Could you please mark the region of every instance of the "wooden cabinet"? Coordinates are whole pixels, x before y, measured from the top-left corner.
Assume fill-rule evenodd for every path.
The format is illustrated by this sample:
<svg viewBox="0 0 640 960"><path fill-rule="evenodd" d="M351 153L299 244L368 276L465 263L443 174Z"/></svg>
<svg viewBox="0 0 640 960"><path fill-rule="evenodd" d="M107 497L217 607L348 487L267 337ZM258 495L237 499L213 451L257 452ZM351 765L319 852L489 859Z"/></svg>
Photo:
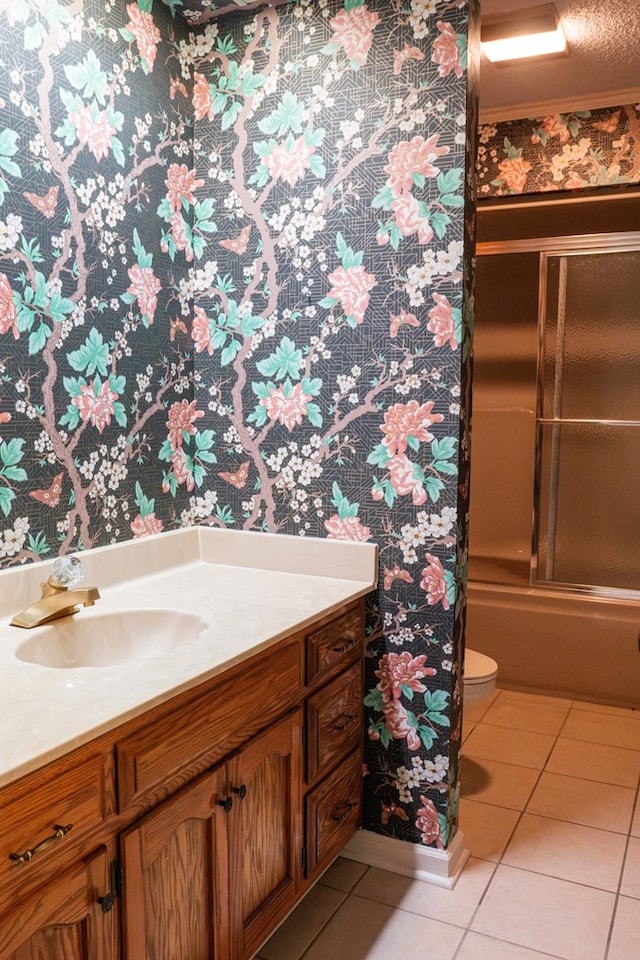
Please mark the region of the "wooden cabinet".
<svg viewBox="0 0 640 960"><path fill-rule="evenodd" d="M15 907L0 919L0 960L117 960L119 949L117 905L104 910L100 902L110 890L111 876L110 860L106 848L102 848L89 858L80 862L51 881L37 893Z"/></svg>
<svg viewBox="0 0 640 960"><path fill-rule="evenodd" d="M345 844L359 824L361 803L363 601L357 601L300 633L155 708L0 791L3 831L0 840L0 960L249 960Z"/></svg>

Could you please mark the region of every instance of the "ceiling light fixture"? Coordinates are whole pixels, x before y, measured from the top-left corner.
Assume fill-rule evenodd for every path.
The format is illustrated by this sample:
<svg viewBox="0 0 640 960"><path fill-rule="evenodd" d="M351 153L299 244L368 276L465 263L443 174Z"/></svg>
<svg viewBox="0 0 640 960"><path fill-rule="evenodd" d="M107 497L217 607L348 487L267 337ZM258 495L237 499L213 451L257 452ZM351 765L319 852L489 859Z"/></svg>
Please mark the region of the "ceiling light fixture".
<svg viewBox="0 0 640 960"><path fill-rule="evenodd" d="M483 17L481 31L481 44L483 53L492 63L567 52L567 41L553 3L547 3L541 5Z"/></svg>

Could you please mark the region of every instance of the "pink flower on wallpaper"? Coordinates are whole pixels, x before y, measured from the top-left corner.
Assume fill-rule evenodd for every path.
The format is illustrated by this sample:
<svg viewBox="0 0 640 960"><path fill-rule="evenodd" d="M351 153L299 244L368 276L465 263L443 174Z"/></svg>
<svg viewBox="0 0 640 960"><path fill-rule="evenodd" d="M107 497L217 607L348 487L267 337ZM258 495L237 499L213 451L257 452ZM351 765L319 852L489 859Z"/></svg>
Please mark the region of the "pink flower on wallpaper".
<svg viewBox="0 0 640 960"><path fill-rule="evenodd" d="M400 654L390 653L383 655L379 662L379 668L374 674L380 679L376 687L381 691L383 700L387 702L401 697L403 692L401 687L405 686L415 692L423 692L428 688L420 682L422 677L436 675L436 669L425 667L427 657L423 655L413 658L409 652L404 652Z"/></svg>
<svg viewBox="0 0 640 960"><path fill-rule="evenodd" d="M107 379L102 385L97 395L93 384L80 386L80 393L72 398L72 404L78 408L81 420L86 423L90 421L91 425L97 428L100 433L109 425L114 414L114 402L119 399L119 395L110 389L109 381Z"/></svg>
<svg viewBox="0 0 640 960"><path fill-rule="evenodd" d="M310 167L310 158L316 151L315 146L306 144L303 136L292 142L283 141L272 146L269 153L262 158L262 162L266 166L274 180L280 178L292 186L305 177L306 172Z"/></svg>
<svg viewBox="0 0 640 960"><path fill-rule="evenodd" d="M173 403L169 410L169 418L166 424L171 447L174 451L179 450L182 446L185 435L195 435L196 431L195 421L204 416L204 411L196 410L196 400L190 402L185 399Z"/></svg>
<svg viewBox="0 0 640 960"><path fill-rule="evenodd" d="M434 233L428 218L422 212L421 205L417 198L410 194L404 194L392 201L391 208L394 214L395 223L403 236L410 236L417 233L420 244L427 244L432 240Z"/></svg>
<svg viewBox="0 0 640 960"><path fill-rule="evenodd" d="M433 293L433 298L436 304L429 312L429 321L427 325L428 330L434 334L434 342L436 347L441 347L448 343L453 351L457 346L457 342L455 334L455 321L453 313L453 309L447 298L437 293Z"/></svg>
<svg viewBox="0 0 640 960"><path fill-rule="evenodd" d="M421 809L418 811L416 819L416 826L422 837L422 842L426 845L434 845L441 849L443 846L441 838L441 831L437 808L431 800L421 795L420 798L422 805Z"/></svg>
<svg viewBox="0 0 640 960"><path fill-rule="evenodd" d="M417 506L425 503L427 499L427 494L421 479L415 476L415 466L405 454L398 454L390 459L386 465L392 487L398 495L406 495L411 494L413 504Z"/></svg>
<svg viewBox="0 0 640 960"><path fill-rule="evenodd" d="M420 322L414 314L409 313L402 307L398 315L390 314L390 331L389 335L391 338L395 338L399 331L400 327L406 325L412 327L416 327L420 326Z"/></svg>
<svg viewBox="0 0 640 960"><path fill-rule="evenodd" d="M271 388L267 397L261 398L260 404L266 408L270 420L282 423L291 431L297 425L301 424L307 413L307 403L312 399L312 395L303 392L301 383L297 383L290 390L287 396L282 385L277 388Z"/></svg>
<svg viewBox="0 0 640 960"><path fill-rule="evenodd" d="M397 403L388 408L384 416L384 423L379 427L385 436L384 442L391 456L396 453L403 454L407 449L410 437L421 442L430 442L435 438L428 430L435 423L442 422L444 418L441 414L433 413L434 401L428 401L422 404L414 399L405 404Z"/></svg>
<svg viewBox="0 0 640 960"><path fill-rule="evenodd" d="M373 39L373 31L380 22L380 18L377 13L369 11L365 3L348 11L343 9L329 22L333 32L330 42L341 46L349 60L353 61L360 66L365 65Z"/></svg>
<svg viewBox="0 0 640 960"><path fill-rule="evenodd" d="M452 72L460 79L463 73L460 54L460 49L457 42L457 35L451 24L438 21L437 26L441 35L434 40L432 48L432 61L439 65L438 72L441 77L446 77Z"/></svg>
<svg viewBox="0 0 640 960"><path fill-rule="evenodd" d="M409 722L408 714L406 710L398 700L392 700L383 704L382 711L387 728L394 739L406 739L406 744L409 750L416 750L420 749L422 745L418 731Z"/></svg>
<svg viewBox="0 0 640 960"><path fill-rule="evenodd" d="M207 314L201 307L195 306L191 333L197 353L201 353L205 351L210 355L213 355L212 333Z"/></svg>
<svg viewBox="0 0 640 960"><path fill-rule="evenodd" d="M356 541L361 542L367 541L371 537L371 532L369 527L363 525L358 517L349 517L341 518L336 513L323 523L328 534L327 539Z"/></svg>
<svg viewBox="0 0 640 960"><path fill-rule="evenodd" d="M17 314L15 304L13 300L13 292L9 282L8 277L4 274L0 272L0 335L11 331L15 340L19 339L19 332L17 324Z"/></svg>
<svg viewBox="0 0 640 960"><path fill-rule="evenodd" d="M117 130L109 121L106 109L98 112L94 117L90 106L83 105L69 114L69 120L75 125L78 140L82 145L86 145L98 162L108 156L112 146L112 139Z"/></svg>
<svg viewBox="0 0 640 960"><path fill-rule="evenodd" d="M138 300L141 315L147 319L149 325L153 324L155 312L157 305L157 295L162 288L161 282L155 275L151 267L143 267L135 264L127 270L131 282L127 292Z"/></svg>
<svg viewBox="0 0 640 960"><path fill-rule="evenodd" d="M435 134L426 140L420 135L415 137L410 141L401 141L393 147L388 158L389 162L384 170L388 175L391 189L394 196L398 197L405 193L410 192L414 183L413 178L414 174L430 177L434 177L439 174L439 170L434 163L438 158L446 155L451 151L448 146L437 146L440 134Z"/></svg>
<svg viewBox="0 0 640 960"><path fill-rule="evenodd" d="M559 115L548 115L543 118L542 127L549 139L558 138L560 143L568 142L570 138L570 132L568 128L567 123L563 121Z"/></svg>
<svg viewBox="0 0 640 960"><path fill-rule="evenodd" d="M131 523L131 530L135 539L159 533L163 530L164 525L161 519L156 517L155 512L143 516L139 513Z"/></svg>
<svg viewBox="0 0 640 960"><path fill-rule="evenodd" d="M503 180L511 191L515 193L521 193L525 187L528 175L532 165L521 157L507 158L498 164L499 175L499 179Z"/></svg>
<svg viewBox="0 0 640 960"><path fill-rule="evenodd" d="M195 485L195 481L186 456L182 448L174 450L171 456L172 471L177 482L180 485L184 484L188 492L194 491Z"/></svg>
<svg viewBox="0 0 640 960"><path fill-rule="evenodd" d="M358 324L362 323L370 300L370 291L376 284L376 275L367 273L364 267L360 265L347 268L341 266L329 275L328 279L332 286L328 293L328 297L339 301L346 315L353 317Z"/></svg>
<svg viewBox="0 0 640 960"><path fill-rule="evenodd" d="M186 164L174 164L169 165L165 182L170 207L173 212L181 212L184 200L189 204L195 204L194 191L205 184L203 179L197 179L196 169L189 169Z"/></svg>
<svg viewBox="0 0 640 960"><path fill-rule="evenodd" d="M194 72L193 98L194 116L196 121L205 119L213 120L213 103L209 84L206 77L202 73Z"/></svg>
<svg viewBox="0 0 640 960"><path fill-rule="evenodd" d="M194 251L189 237L187 231L187 224L181 213L175 211L171 216L169 221L171 228L173 242L177 251L185 251L185 261L192 262L194 258Z"/></svg>
<svg viewBox="0 0 640 960"><path fill-rule="evenodd" d="M447 586L444 573L444 569L439 559L427 552L426 557L429 565L423 569L422 574L421 587L427 594L427 599L428 605L434 606L441 602L444 610L450 609L450 605L447 597Z"/></svg>
<svg viewBox="0 0 640 960"><path fill-rule="evenodd" d="M139 55L148 72L152 72L157 52L157 45L161 42L162 36L154 21L153 16L150 12L140 9L137 3L127 4L126 8L129 20L125 27L136 39Z"/></svg>

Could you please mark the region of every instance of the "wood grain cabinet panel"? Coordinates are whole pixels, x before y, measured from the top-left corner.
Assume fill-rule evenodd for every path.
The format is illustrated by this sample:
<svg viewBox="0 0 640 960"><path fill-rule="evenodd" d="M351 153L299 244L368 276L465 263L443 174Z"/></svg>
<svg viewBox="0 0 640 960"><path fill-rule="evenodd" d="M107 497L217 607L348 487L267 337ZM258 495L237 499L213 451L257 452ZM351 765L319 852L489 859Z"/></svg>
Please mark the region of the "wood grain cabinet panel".
<svg viewBox="0 0 640 960"><path fill-rule="evenodd" d="M362 772L359 749L345 759L341 765L317 787L309 793L306 799L306 871L308 876L317 873L332 861L355 832L360 822L361 808Z"/></svg>
<svg viewBox="0 0 640 960"><path fill-rule="evenodd" d="M228 956L228 948L224 941L229 919L224 915L223 896L227 882L226 836L222 821L227 815L220 804L224 802L224 775L216 770L190 784L143 818L121 836L121 850L125 879L123 894L123 939L125 960L216 960Z"/></svg>
<svg viewBox="0 0 640 960"><path fill-rule="evenodd" d="M306 638L307 658L306 680L309 686L324 682L362 657L364 632L364 604L360 601L343 614L332 619L318 629L308 633Z"/></svg>
<svg viewBox="0 0 640 960"><path fill-rule="evenodd" d="M343 756L359 746L362 734L362 667L358 662L309 698L307 704L307 782L311 783L328 770Z"/></svg>
<svg viewBox="0 0 640 960"><path fill-rule="evenodd" d="M118 912L116 908L104 912L98 898L110 890L110 859L105 848L101 848L95 855L62 873L43 890L22 903L0 919L0 960L118 960L119 943Z"/></svg>

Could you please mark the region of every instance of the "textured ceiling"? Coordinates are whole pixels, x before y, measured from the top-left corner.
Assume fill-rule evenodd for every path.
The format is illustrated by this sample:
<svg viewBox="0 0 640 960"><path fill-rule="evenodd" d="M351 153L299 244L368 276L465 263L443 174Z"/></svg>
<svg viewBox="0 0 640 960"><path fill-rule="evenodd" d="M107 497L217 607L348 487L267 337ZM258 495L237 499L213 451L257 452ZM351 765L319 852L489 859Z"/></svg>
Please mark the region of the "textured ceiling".
<svg viewBox="0 0 640 960"><path fill-rule="evenodd" d="M576 109L591 102L591 106L618 105L616 95L619 91L635 89L640 100L640 0L554 0L568 39L570 51L568 56L535 60L525 63L496 66L482 57L480 79L480 114L492 113L493 119L523 117L522 105L566 102L567 106ZM482 14L486 15L538 5L542 0L481 0ZM609 91L613 97L606 103Z"/></svg>

